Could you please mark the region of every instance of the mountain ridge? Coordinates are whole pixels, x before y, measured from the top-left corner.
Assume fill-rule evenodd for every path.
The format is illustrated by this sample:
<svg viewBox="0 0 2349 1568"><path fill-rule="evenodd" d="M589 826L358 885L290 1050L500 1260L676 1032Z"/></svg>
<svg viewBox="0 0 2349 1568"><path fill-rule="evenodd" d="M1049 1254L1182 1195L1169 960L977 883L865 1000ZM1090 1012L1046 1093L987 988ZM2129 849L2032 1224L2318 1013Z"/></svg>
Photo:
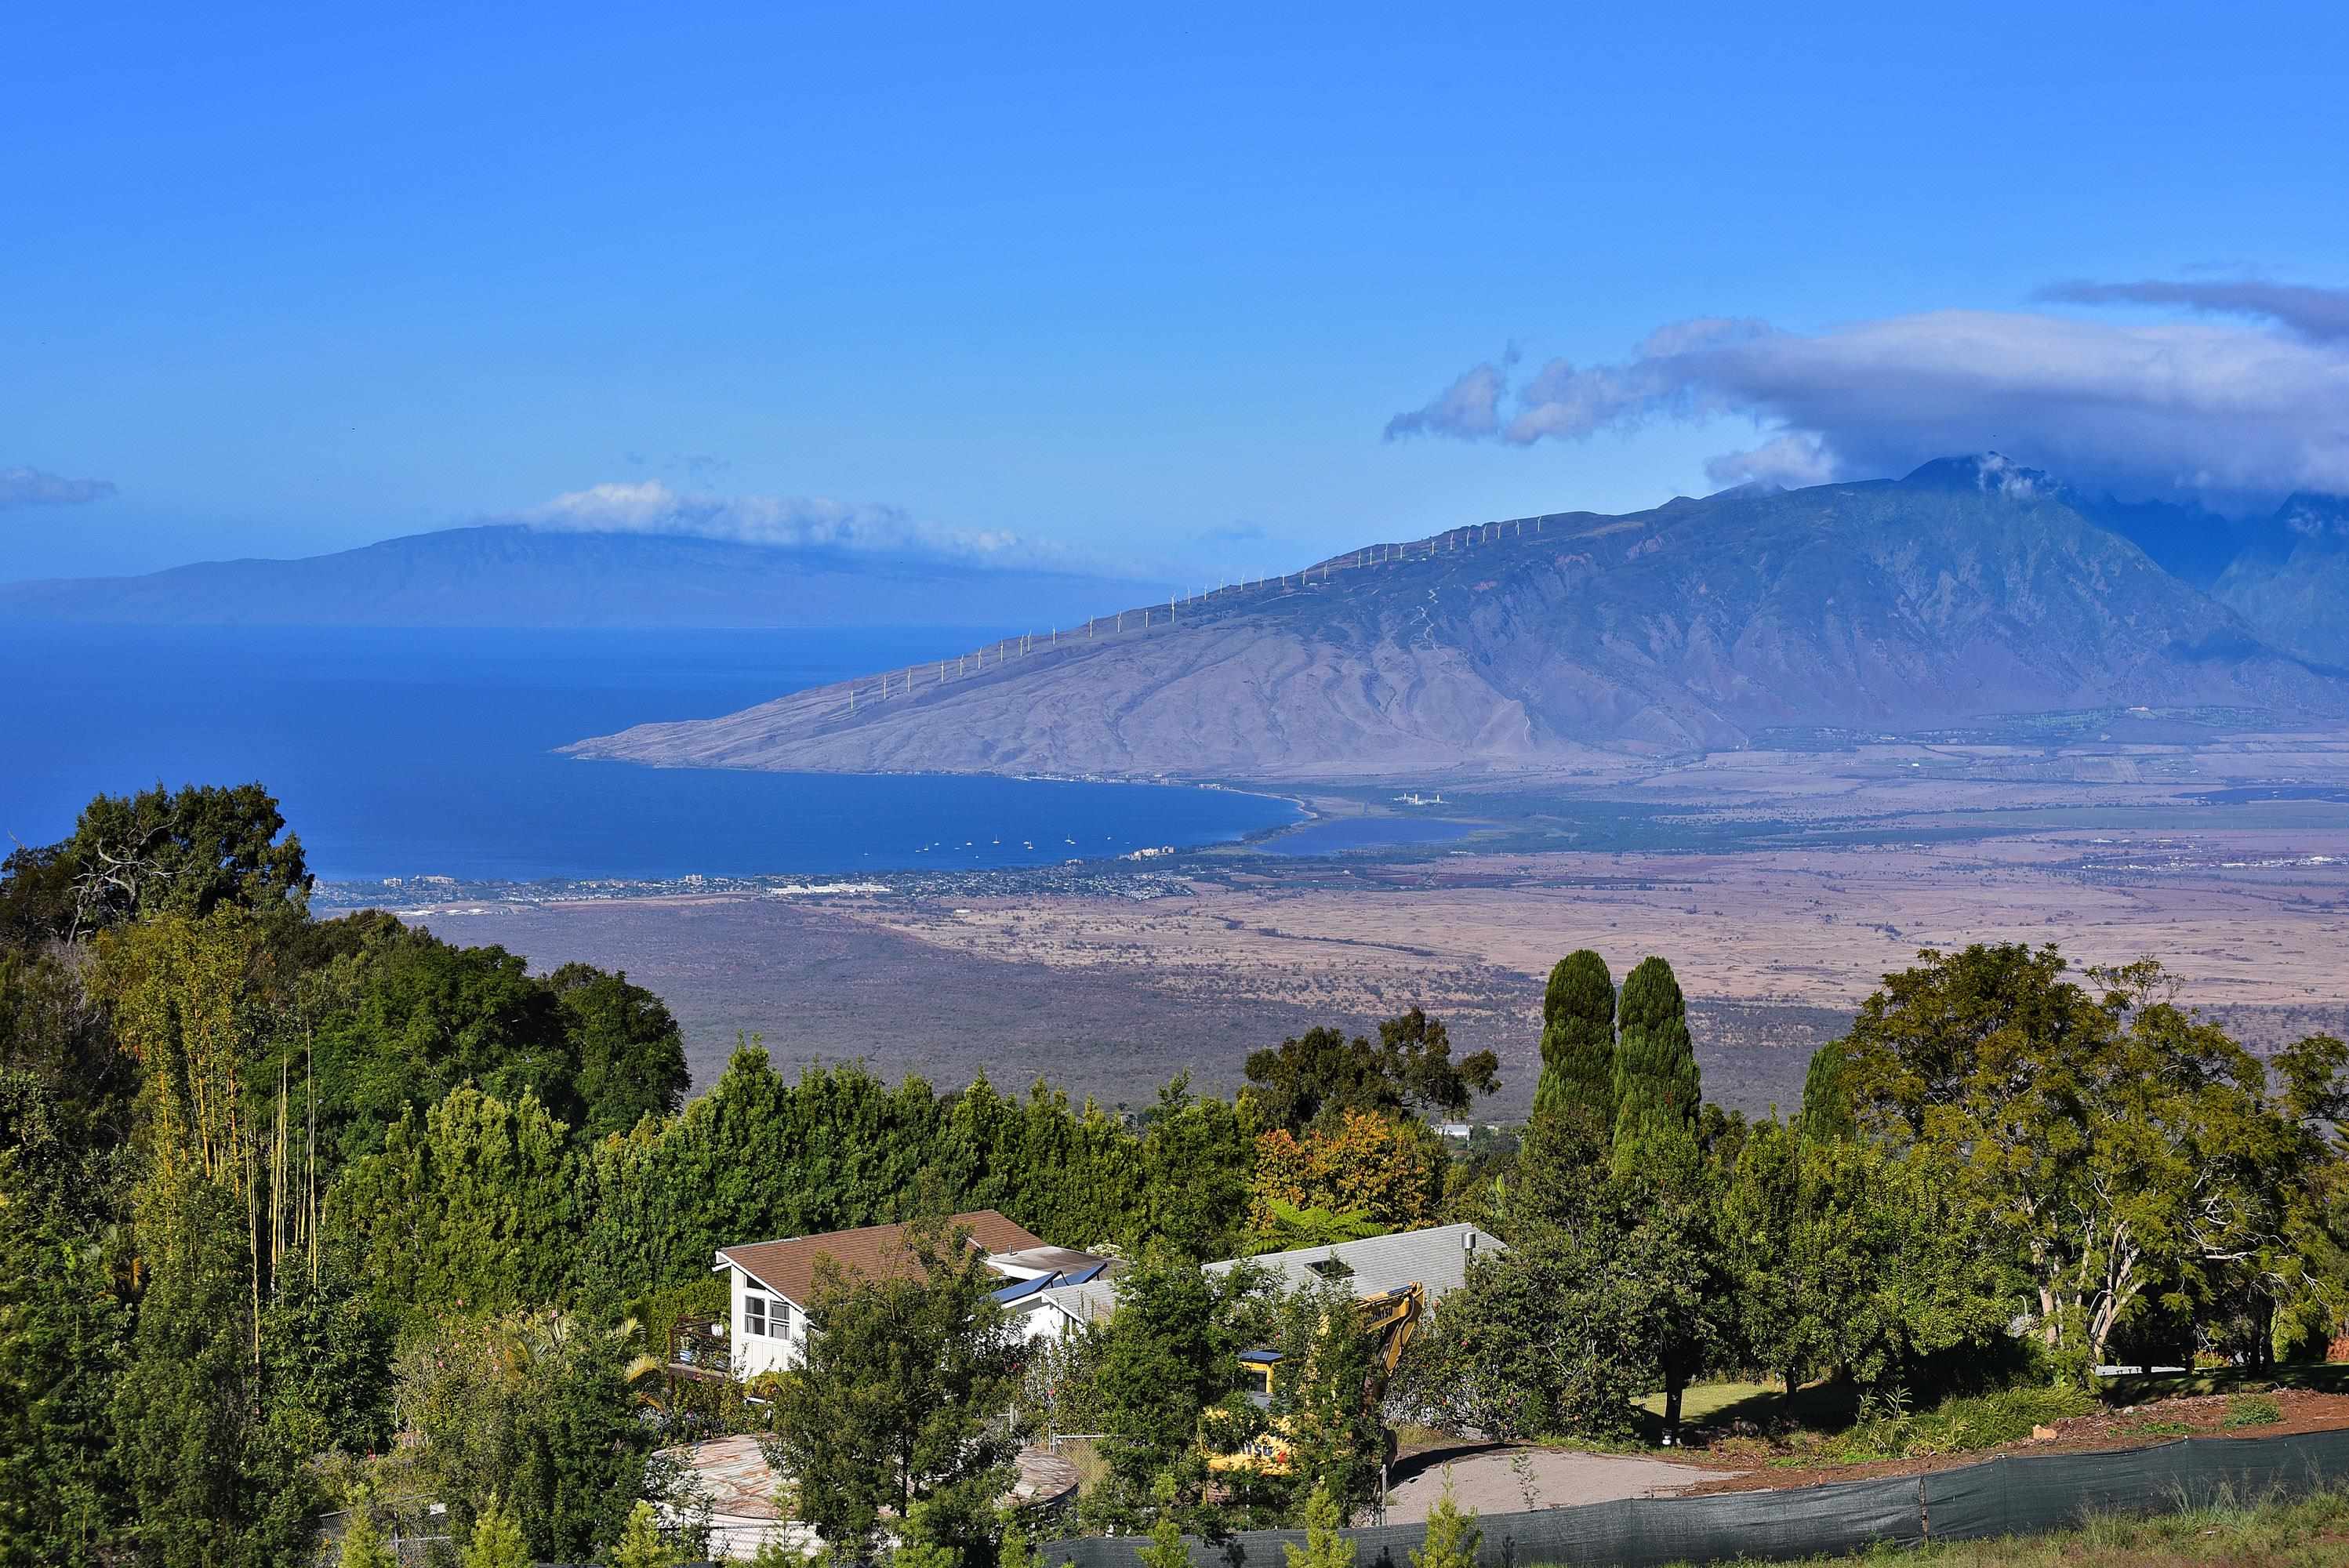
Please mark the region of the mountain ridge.
<svg viewBox="0 0 2349 1568"><path fill-rule="evenodd" d="M2279 645L2302 656L2330 664L2349 665L2349 498L2296 492L2264 524L2256 541L2229 563L2212 588L2213 595L2269 634Z"/></svg>
<svg viewBox="0 0 2349 1568"><path fill-rule="evenodd" d="M350 625L440 627L816 627L895 624L1001 624L1004 603L1025 601L1073 616L1146 584L1082 573L882 556L869 552L778 548L690 535L544 531L522 524L487 524L409 535L318 556L198 562L137 576L42 580L0 584L0 622L149 624Z"/></svg>
<svg viewBox="0 0 2349 1568"><path fill-rule="evenodd" d="M1931 464L1914 476L1758 494L1748 489L1615 517L1573 511L1451 530L1423 541L1366 546L1292 574L1172 605L1136 611L1043 647L1016 642L946 664L793 695L719 719L646 726L574 744L572 754L667 765L855 771L1045 772L1279 781L1470 777L1573 769L1604 756L1733 748L1782 725L1918 727L1999 714L2114 706L2231 706L2333 716L2349 711L2349 676L2271 648L2235 613L2165 571L2131 541L2084 516L2041 477L1983 459L1974 471Z"/></svg>

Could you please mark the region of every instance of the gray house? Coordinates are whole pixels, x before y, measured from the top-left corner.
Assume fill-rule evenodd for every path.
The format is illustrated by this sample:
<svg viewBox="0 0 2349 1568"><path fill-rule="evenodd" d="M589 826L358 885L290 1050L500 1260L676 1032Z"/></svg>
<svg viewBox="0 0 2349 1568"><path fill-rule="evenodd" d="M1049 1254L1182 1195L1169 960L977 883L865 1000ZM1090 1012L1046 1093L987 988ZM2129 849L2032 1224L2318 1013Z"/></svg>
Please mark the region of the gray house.
<svg viewBox="0 0 2349 1568"><path fill-rule="evenodd" d="M1418 1283L1431 1305L1464 1283L1470 1259L1505 1252L1505 1243L1472 1223L1454 1223L1345 1243L1266 1254L1246 1260L1228 1260L1205 1265L1208 1274L1226 1274L1245 1261L1273 1272L1285 1289L1329 1282L1344 1284L1356 1296L1369 1296Z"/></svg>

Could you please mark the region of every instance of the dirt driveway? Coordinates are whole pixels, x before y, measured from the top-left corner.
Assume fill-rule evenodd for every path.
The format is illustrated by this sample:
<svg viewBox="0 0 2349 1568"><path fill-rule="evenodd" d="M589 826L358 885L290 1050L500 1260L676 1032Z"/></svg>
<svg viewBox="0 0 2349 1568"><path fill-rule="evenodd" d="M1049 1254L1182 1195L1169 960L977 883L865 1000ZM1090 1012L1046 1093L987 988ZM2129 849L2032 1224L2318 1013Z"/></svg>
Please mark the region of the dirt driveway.
<svg viewBox="0 0 2349 1568"><path fill-rule="evenodd" d="M1675 1494L1702 1481L1723 1480L1723 1470L1655 1459L1529 1448L1481 1448L1406 1460L1390 1491L1387 1523L1422 1522L1441 1495L1448 1475L1458 1506L1485 1515L1625 1499Z"/></svg>

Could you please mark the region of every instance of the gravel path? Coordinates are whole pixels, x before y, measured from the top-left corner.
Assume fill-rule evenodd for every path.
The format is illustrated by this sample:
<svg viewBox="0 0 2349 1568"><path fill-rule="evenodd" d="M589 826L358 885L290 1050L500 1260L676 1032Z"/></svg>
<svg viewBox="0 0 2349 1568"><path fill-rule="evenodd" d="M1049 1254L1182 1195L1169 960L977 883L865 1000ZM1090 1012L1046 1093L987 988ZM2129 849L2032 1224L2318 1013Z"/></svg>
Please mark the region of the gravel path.
<svg viewBox="0 0 2349 1568"><path fill-rule="evenodd" d="M1448 1472L1457 1505L1483 1515L1676 1493L1702 1481L1723 1479L1720 1470L1645 1458L1526 1448L1472 1451L1422 1470L1392 1487L1386 1518L1389 1523L1422 1522L1442 1493Z"/></svg>

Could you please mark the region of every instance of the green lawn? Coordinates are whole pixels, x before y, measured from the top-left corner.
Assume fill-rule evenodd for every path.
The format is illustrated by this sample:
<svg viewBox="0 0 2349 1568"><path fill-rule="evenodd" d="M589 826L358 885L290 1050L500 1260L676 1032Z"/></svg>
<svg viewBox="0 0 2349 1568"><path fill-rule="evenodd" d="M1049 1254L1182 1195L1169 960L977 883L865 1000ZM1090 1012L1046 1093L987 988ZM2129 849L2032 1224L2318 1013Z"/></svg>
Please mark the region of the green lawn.
<svg viewBox="0 0 2349 1568"><path fill-rule="evenodd" d="M1682 1422L1687 1425L1702 1424L1725 1429L1741 1419L1761 1429L1789 1420L1800 1427L1818 1430L1838 1429L1849 1426L1857 1415L1857 1391L1822 1382L1805 1385L1789 1400L1783 1384L1723 1380L1692 1385L1682 1393ZM1665 1396L1659 1390L1638 1402L1643 1415L1642 1434L1651 1443L1661 1440Z"/></svg>
<svg viewBox="0 0 2349 1568"><path fill-rule="evenodd" d="M2173 1398L2263 1390L2271 1387L2299 1388L2328 1393L2349 1393L2349 1364L2301 1363L2280 1366L2257 1373L2230 1368L2107 1379L2098 1390L2106 1404L2127 1407Z"/></svg>

